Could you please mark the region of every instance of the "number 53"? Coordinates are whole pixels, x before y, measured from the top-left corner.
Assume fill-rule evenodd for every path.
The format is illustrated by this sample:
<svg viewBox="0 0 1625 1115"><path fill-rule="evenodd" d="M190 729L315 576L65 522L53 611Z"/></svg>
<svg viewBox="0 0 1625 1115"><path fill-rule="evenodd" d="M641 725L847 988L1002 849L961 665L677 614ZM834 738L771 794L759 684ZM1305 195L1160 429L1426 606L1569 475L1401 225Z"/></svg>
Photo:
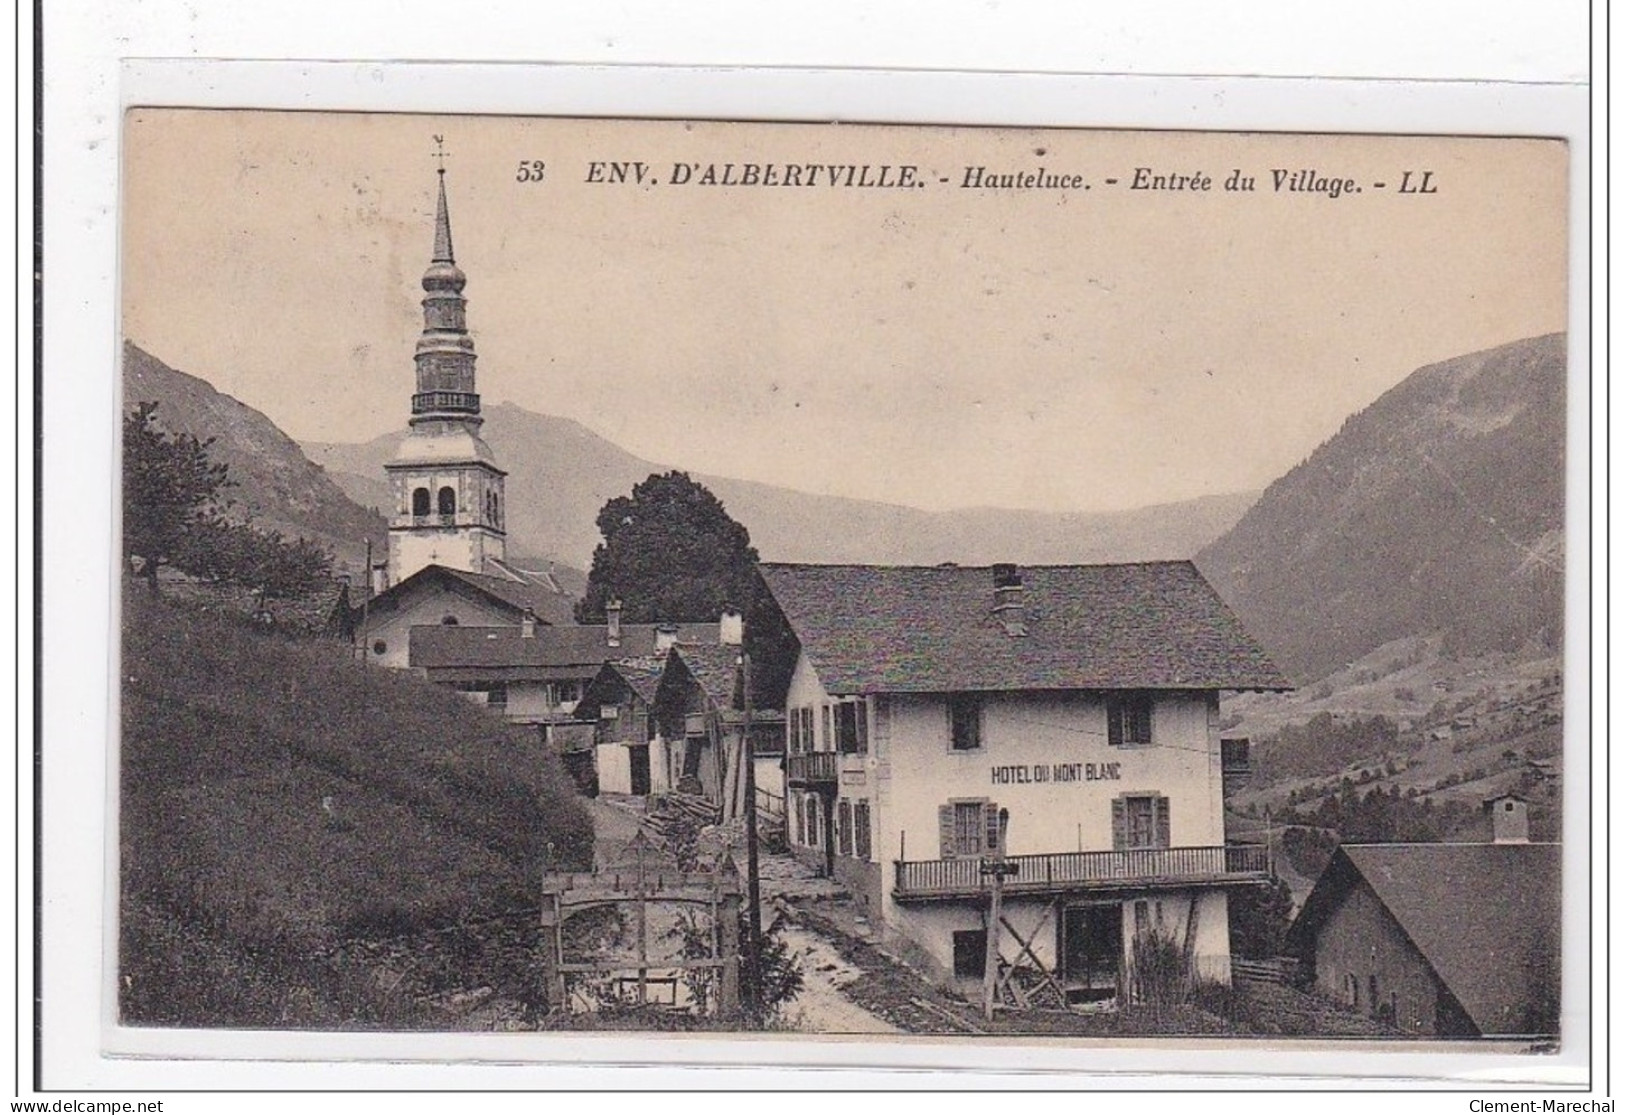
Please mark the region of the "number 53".
<svg viewBox="0 0 1625 1115"><path fill-rule="evenodd" d="M527 160L519 162L516 176L516 180L521 183L534 182L542 182L544 178L545 164L542 160Z"/></svg>

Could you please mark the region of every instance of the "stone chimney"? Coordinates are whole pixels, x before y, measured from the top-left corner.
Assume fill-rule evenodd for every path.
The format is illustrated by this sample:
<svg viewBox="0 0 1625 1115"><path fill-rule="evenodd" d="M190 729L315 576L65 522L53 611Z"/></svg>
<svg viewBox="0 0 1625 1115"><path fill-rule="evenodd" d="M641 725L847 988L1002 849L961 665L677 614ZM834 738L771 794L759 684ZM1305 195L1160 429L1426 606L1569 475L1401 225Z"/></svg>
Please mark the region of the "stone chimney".
<svg viewBox="0 0 1625 1115"><path fill-rule="evenodd" d="M676 624L662 623L656 627L654 644L655 654L664 654L678 642L678 628Z"/></svg>
<svg viewBox="0 0 1625 1115"><path fill-rule="evenodd" d="M1019 567L1010 563L999 563L992 567L994 595L993 614L1003 626L1007 635L1014 637L1024 636L1028 633L1025 624L1025 588Z"/></svg>
<svg viewBox="0 0 1625 1115"><path fill-rule="evenodd" d="M611 647L620 647L622 632L621 627L622 603L619 598L612 598L606 604L606 634L607 644Z"/></svg>
<svg viewBox="0 0 1625 1115"><path fill-rule="evenodd" d="M520 636L524 639L534 639L537 619L533 610L527 608L522 615L520 625Z"/></svg>
<svg viewBox="0 0 1625 1115"><path fill-rule="evenodd" d="M719 627L719 641L721 645L730 646L741 646L743 641L743 617L739 611L730 606L725 606L720 618Z"/></svg>
<svg viewBox="0 0 1625 1115"><path fill-rule="evenodd" d="M1493 839L1494 844L1528 844L1529 840L1528 802L1522 795L1515 792L1509 792L1484 800L1483 809L1491 815Z"/></svg>

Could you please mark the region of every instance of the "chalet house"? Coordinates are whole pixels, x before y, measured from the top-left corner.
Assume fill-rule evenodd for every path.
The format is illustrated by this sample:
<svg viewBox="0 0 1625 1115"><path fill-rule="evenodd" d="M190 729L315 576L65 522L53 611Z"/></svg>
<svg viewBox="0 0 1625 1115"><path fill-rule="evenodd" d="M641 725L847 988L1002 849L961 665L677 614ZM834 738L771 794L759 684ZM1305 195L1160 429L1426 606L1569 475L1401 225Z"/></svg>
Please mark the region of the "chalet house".
<svg viewBox="0 0 1625 1115"><path fill-rule="evenodd" d="M665 661L665 654L606 662L584 688L575 710L577 718L593 724L594 767L599 792L642 796L668 792L672 785L666 747L653 708Z"/></svg>
<svg viewBox="0 0 1625 1115"><path fill-rule="evenodd" d="M413 628L511 626L515 633L528 613L538 624L573 625L573 604L552 580L478 573L431 564L373 596L363 606L351 610L351 624L369 662L393 668L413 666L410 644Z"/></svg>
<svg viewBox="0 0 1625 1115"><path fill-rule="evenodd" d="M1504 795L1486 802L1497 832L1493 843L1344 845L1335 852L1288 932L1287 945L1311 970L1321 991L1404 1032L1439 1037L1550 1037L1558 1032L1560 993L1559 949L1561 845L1528 842L1527 804L1518 795Z"/></svg>
<svg viewBox="0 0 1625 1115"><path fill-rule="evenodd" d="M463 623L412 627L409 664L429 680L457 688L516 723L535 726L542 737L560 751L577 754L572 770L579 778L590 767L595 728L575 715L583 690L608 661L655 656L681 641L716 643L718 639L718 624L657 625L621 623L619 609L611 608L606 625L545 624L524 616L512 626L478 627Z"/></svg>
<svg viewBox="0 0 1625 1115"><path fill-rule="evenodd" d="M1223 755L1218 725L1222 690L1285 690L1290 686L1189 561L1095 566L892 567L764 564L749 642L768 704L782 700L786 715L788 818L792 848L844 881L891 943L947 981L979 979L986 965L991 859L1010 869L998 935L1001 964L1040 966L1072 1003L1115 999L1132 985L1136 943L1157 935L1177 942L1195 975L1229 981L1228 891L1266 878L1266 850L1226 845L1223 805L1224 759L1240 764L1237 744Z"/></svg>
<svg viewBox="0 0 1625 1115"><path fill-rule="evenodd" d="M727 821L742 815L746 800L745 756L748 731L758 806L776 820L783 814L784 715L779 710L752 705L747 726L741 669L740 627L725 622L721 644L678 644L670 650L656 694L656 711L667 748L667 761L672 787L704 797L716 806L718 820Z"/></svg>

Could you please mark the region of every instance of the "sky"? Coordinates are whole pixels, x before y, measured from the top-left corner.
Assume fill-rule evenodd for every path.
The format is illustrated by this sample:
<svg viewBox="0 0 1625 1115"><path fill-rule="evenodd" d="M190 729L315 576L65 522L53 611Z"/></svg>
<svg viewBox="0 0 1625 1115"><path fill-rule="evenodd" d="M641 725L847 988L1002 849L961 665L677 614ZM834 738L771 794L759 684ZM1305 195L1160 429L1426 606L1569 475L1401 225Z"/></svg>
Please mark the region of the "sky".
<svg viewBox="0 0 1625 1115"><path fill-rule="evenodd" d="M990 506L1058 511L1114 510L1265 487L1418 366L1566 327L1566 148L1556 141L668 122L139 109L126 117L121 292L124 337L256 408L300 441L361 441L406 428L424 273L431 247L438 134L483 399L573 419L643 458L700 472L931 509ZM804 165L915 168L905 187L678 185L677 162L697 168ZM1075 189L965 187L972 169L1077 177ZM644 184L592 182L593 165L643 162ZM1208 177L1208 189L1130 189L1141 178ZM1297 180L1353 180L1359 193L1286 188ZM1253 192L1223 188L1234 170L1254 179Z"/></svg>

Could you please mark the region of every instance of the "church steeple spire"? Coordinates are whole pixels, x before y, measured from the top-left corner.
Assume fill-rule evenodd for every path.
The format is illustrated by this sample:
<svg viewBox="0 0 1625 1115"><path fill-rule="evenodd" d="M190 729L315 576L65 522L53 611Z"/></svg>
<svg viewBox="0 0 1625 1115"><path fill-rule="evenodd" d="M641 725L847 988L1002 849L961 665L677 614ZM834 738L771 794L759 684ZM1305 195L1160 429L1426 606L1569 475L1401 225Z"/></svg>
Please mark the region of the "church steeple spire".
<svg viewBox="0 0 1625 1115"><path fill-rule="evenodd" d="M412 401L411 424L415 427L425 423L457 423L471 428L480 425L480 403L475 384L475 351L466 327L464 289L467 277L456 265L453 252L442 149L435 154L443 162L437 171L437 202L433 254L422 280L424 328L416 349L416 389Z"/></svg>
<svg viewBox="0 0 1625 1115"><path fill-rule="evenodd" d="M396 584L430 564L482 574L500 568L505 554L504 473L481 435L480 397L476 392L474 346L465 322L464 277L453 254L444 165L437 172L433 254L422 280L424 325L415 349L416 381L408 433L393 460L385 466L396 500L389 536L389 580ZM443 148L435 157L445 160Z"/></svg>
<svg viewBox="0 0 1625 1115"><path fill-rule="evenodd" d="M455 263L454 258L447 201L445 189L445 170L443 165L437 169L438 181L438 193L433 262Z"/></svg>

